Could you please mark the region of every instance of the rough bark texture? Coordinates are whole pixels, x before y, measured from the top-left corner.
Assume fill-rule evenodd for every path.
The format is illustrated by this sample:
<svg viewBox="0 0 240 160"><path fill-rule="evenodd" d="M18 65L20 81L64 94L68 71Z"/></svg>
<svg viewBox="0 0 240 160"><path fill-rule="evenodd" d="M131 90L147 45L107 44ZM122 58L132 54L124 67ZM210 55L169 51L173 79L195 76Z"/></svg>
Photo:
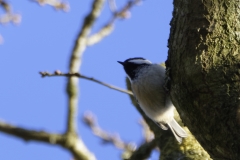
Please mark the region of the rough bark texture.
<svg viewBox="0 0 240 160"><path fill-rule="evenodd" d="M240 14L239 1L223 0L174 0L174 5L173 18L171 22L171 30L169 42L169 53L166 65L170 69L171 87L171 97L180 114L183 121L196 138L213 159L228 159L237 160L240 156L240 68L240 56L239 52L240 44L240 26L239 22Z"/></svg>

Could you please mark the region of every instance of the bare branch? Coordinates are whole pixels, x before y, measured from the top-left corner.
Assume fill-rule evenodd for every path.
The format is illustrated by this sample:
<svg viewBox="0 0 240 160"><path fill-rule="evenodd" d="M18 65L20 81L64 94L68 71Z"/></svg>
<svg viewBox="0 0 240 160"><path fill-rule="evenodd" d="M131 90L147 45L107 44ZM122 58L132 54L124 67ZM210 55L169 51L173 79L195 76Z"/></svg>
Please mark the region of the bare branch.
<svg viewBox="0 0 240 160"><path fill-rule="evenodd" d="M141 160L149 158L152 152L157 146L157 139L153 139L152 141L143 143L140 147L133 152L130 158L127 159L129 160L138 160L142 159Z"/></svg>
<svg viewBox="0 0 240 160"><path fill-rule="evenodd" d="M120 139L119 135L113 135L105 131L98 126L95 116L90 112L88 111L87 113L86 111L83 117L83 121L92 131L94 135L102 139L104 144L108 143L113 144L116 148L125 150L133 152L137 146L132 143L130 143L124 142L124 141Z"/></svg>
<svg viewBox="0 0 240 160"><path fill-rule="evenodd" d="M60 76L73 77L77 77L92 81L107 87L111 89L119 91L123 93L130 94L128 95L133 95L133 93L131 91L122 89L118 87L111 85L96 79L95 78L86 76L79 73L63 73L60 71L56 71L52 74L48 72L38 72L40 73L42 77L47 77Z"/></svg>
<svg viewBox="0 0 240 160"><path fill-rule="evenodd" d="M152 141L154 139L154 135L152 131L150 129L148 125L145 121L146 120L142 119L139 121L139 123L142 127L142 131L143 135L145 141L148 142Z"/></svg>
<svg viewBox="0 0 240 160"><path fill-rule="evenodd" d="M94 34L89 37L88 36L87 42L86 42L88 46L90 46L99 42L104 38L110 34L113 30L113 25L114 21L118 18L125 19L129 18L131 14L130 13L129 11L132 7L142 1L140 0L129 0L127 3L121 10L117 11L115 1L113 0L108 0L110 8L113 13L113 15L109 22L101 28L98 32Z"/></svg>
<svg viewBox="0 0 240 160"><path fill-rule="evenodd" d="M97 17L99 16L102 9L103 3L104 5L104 0L93 0L92 7L90 12L85 18L83 24L77 37L72 52L69 65L69 73L75 73L79 72L81 64L83 52L85 51L86 47L86 39ZM78 89L79 91L78 82L78 78L74 77L69 77L68 80L66 90L67 90L68 100L68 105L67 122L66 135L68 135L69 144L70 143L75 143L72 141L76 141L72 138L77 137L77 130L76 128L77 126L76 116L77 118L78 98ZM81 160L78 156L78 155L82 153L81 148L85 148L85 152L90 153L93 155L87 148L84 144L83 141L78 138L78 144L82 144L79 147L80 150L76 150L74 153L75 158ZM85 159L95 160L95 158L87 157Z"/></svg>
<svg viewBox="0 0 240 160"><path fill-rule="evenodd" d="M103 140L103 143L109 143L115 146L116 148L124 150L123 156L122 154L123 159L132 160L138 160L148 158L151 154L152 150L156 148L158 139L152 139L151 141L147 142L145 142L136 149L136 145L133 143L128 143L121 140L119 136L113 135L105 131L99 127L97 123L96 118L92 113L88 111L87 113L86 111L83 117L83 122L92 130L93 134Z"/></svg>
<svg viewBox="0 0 240 160"><path fill-rule="evenodd" d="M116 1L114 0L108 0L109 7L112 12L114 13L118 12L117 11Z"/></svg>
<svg viewBox="0 0 240 160"><path fill-rule="evenodd" d="M132 152L130 156L125 158L127 160L132 160L145 159L149 158L151 154L154 149L157 149L157 142L160 140L155 138L152 132L146 122L142 119L141 119L139 123L141 124L143 128L142 127L144 139L144 143L143 143L133 152Z"/></svg>
<svg viewBox="0 0 240 160"><path fill-rule="evenodd" d="M49 5L53 7L57 10L62 10L66 12L70 10L70 7L68 3L62 2L58 0L30 0L37 3L42 6L47 5Z"/></svg>
<svg viewBox="0 0 240 160"><path fill-rule="evenodd" d="M67 149L74 155L76 159L83 160L81 159L88 160L96 160L95 156L91 153L88 150L83 143L81 139L80 139L76 136L70 136L66 135L49 133L44 131L40 131L30 130L23 128L18 127L2 122L0 122L0 131L24 140L27 141L36 141L43 142L49 144L56 144L62 146L62 147Z"/></svg>
<svg viewBox="0 0 240 160"><path fill-rule="evenodd" d="M2 15L0 18L0 24L5 24L10 22L14 22L12 23L17 24L21 22L21 16L18 14L10 14L9 13Z"/></svg>
<svg viewBox="0 0 240 160"><path fill-rule="evenodd" d="M102 28L101 29L101 30L96 33L92 35L88 38L86 44L87 42L88 47L89 46L93 45L99 42L104 38L109 35L110 35L113 30L113 28L114 28L112 23L110 23L106 25Z"/></svg>
<svg viewBox="0 0 240 160"><path fill-rule="evenodd" d="M4 11L10 13L11 11L11 7L6 1L2 0L0 0L0 6L4 8L2 9L6 10Z"/></svg>
<svg viewBox="0 0 240 160"><path fill-rule="evenodd" d="M86 48L86 38L90 31L96 19L100 14L104 1L105 0L94 0L92 6L92 8L90 12L85 18L83 24L75 42L74 48L73 48L69 66L69 72L71 73L75 73L79 71L81 63L82 58L81 60L82 55ZM68 83L67 86L67 92L69 99L69 103L67 128L67 133L72 134L76 134L76 121L78 102L78 79L75 77L69 77Z"/></svg>
<svg viewBox="0 0 240 160"><path fill-rule="evenodd" d="M20 14L16 14L12 13L12 9L10 8L12 8L9 3L8 3L4 0L0 0L0 7L2 7L5 12L5 14L0 15L0 24L6 24L10 22L13 22L13 24L17 24L21 22L21 16ZM4 40L1 34L0 35L0 45L2 44Z"/></svg>
<svg viewBox="0 0 240 160"><path fill-rule="evenodd" d="M0 0L0 6L4 9L6 13L2 15L1 14L0 20L0 24L5 24L10 22L14 22L12 23L17 24L21 22L21 16L20 14L16 14L12 12L12 6L11 8L10 4L3 0Z"/></svg>
<svg viewBox="0 0 240 160"><path fill-rule="evenodd" d="M0 122L0 131L4 133L6 133L10 135L15 136L22 139L26 141L32 140L44 142L52 144L57 144L62 145L63 143L63 136L58 134L46 133L48 132L42 131L28 130L23 128L17 127L14 126L3 122Z"/></svg>

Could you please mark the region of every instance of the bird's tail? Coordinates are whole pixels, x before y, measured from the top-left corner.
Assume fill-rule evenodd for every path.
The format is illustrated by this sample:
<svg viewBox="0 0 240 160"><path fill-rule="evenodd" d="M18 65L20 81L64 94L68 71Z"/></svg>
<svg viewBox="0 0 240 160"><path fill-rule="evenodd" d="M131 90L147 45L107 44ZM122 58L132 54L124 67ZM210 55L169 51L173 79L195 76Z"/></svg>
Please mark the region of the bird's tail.
<svg viewBox="0 0 240 160"><path fill-rule="evenodd" d="M180 143L182 142L182 138L188 137L187 136L187 134L183 128L178 124L174 118L173 117L172 121L169 122L168 125L171 130L173 133L177 141Z"/></svg>

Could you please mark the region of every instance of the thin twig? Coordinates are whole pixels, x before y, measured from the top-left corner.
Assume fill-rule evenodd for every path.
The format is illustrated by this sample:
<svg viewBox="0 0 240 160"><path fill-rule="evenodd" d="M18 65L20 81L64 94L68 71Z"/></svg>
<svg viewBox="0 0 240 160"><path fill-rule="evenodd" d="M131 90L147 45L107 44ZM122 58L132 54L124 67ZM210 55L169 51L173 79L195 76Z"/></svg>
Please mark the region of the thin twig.
<svg viewBox="0 0 240 160"><path fill-rule="evenodd" d="M148 125L145 121L146 120L142 119L139 121L139 123L142 127L142 133L145 141L148 142L152 141L154 139L154 135L152 131L150 129Z"/></svg>
<svg viewBox="0 0 240 160"><path fill-rule="evenodd" d="M126 157L123 159L134 160L140 160L148 158L151 154L152 150L154 150L157 146L157 139L152 139L152 140L148 142L146 141L137 148L136 149L137 146L133 143L128 143L121 140L119 136L113 135L105 131L100 127L98 126L96 118L92 113L88 111L87 113L86 111L83 117L83 122L92 130L93 134L101 139L105 143L109 143L115 146L116 148L124 150L123 156L124 157ZM124 153L127 153L126 156Z"/></svg>
<svg viewBox="0 0 240 160"><path fill-rule="evenodd" d="M21 22L21 16L22 15L13 13L12 8L10 4L3 0L0 0L0 6L4 9L5 13L6 14L1 15L0 20L0 24L5 24L11 22L14 24L17 24Z"/></svg>
<svg viewBox="0 0 240 160"><path fill-rule="evenodd" d="M112 23L108 23L110 24L107 24L103 27L98 32L94 34L89 37L88 36L87 42L86 42L88 46L90 46L95 44L99 42L104 38L109 35L110 35L114 28Z"/></svg>
<svg viewBox="0 0 240 160"><path fill-rule="evenodd" d="M108 0L109 7L112 12L112 13L116 13L117 11L116 1L114 0Z"/></svg>
<svg viewBox="0 0 240 160"><path fill-rule="evenodd" d="M153 139L152 141L143 143L143 144L136 149L132 154L130 158L127 159L129 160L138 160L142 159L141 160L149 158L152 152L157 146L157 139Z"/></svg>
<svg viewBox="0 0 240 160"><path fill-rule="evenodd" d="M69 11L70 7L68 3L64 2L62 2L59 0L29 0L35 2L42 6L47 5L49 5L53 7L57 10L62 10L66 12Z"/></svg>
<svg viewBox="0 0 240 160"><path fill-rule="evenodd" d="M6 1L2 0L0 0L0 6L2 6L5 11L6 12L10 13L11 11L11 7Z"/></svg>
<svg viewBox="0 0 240 160"><path fill-rule="evenodd" d="M4 14L0 15L0 24L6 24L10 22L13 22L13 24L17 24L20 23L21 19L21 15L12 13L12 9L10 8L12 8L10 4L4 0L0 0L0 7L4 9L3 10L6 12ZM4 40L1 34L0 35L0 45L2 44Z"/></svg>
<svg viewBox="0 0 240 160"><path fill-rule="evenodd" d="M128 143L123 141L118 135L113 135L105 131L101 128L98 125L95 117L92 113L88 111L87 113L86 111L83 117L83 121L92 131L94 135L100 138L103 142L104 143L108 143L113 144L116 148L133 152L136 148L136 145L132 143Z"/></svg>
<svg viewBox="0 0 240 160"><path fill-rule="evenodd" d="M113 15L109 22L105 25L96 33L88 37L87 42L86 42L88 46L90 46L99 42L104 38L107 36L112 32L114 27L113 26L114 21L119 18L124 19L126 19L130 17L130 13L129 11L132 7L142 1L140 0L129 0L123 8L118 11L117 12L115 1L113 0L108 0L110 8L113 13Z"/></svg>
<svg viewBox="0 0 240 160"><path fill-rule="evenodd" d="M52 74L48 72L38 72L40 73L42 77L49 77L58 76L73 77L77 77L89 80L97 83L107 87L111 89L119 91L123 93L130 94L128 95L133 95L133 93L131 91L122 89L118 87L111 85L96 79L95 78L86 76L79 73L63 73L60 71L56 71Z"/></svg>

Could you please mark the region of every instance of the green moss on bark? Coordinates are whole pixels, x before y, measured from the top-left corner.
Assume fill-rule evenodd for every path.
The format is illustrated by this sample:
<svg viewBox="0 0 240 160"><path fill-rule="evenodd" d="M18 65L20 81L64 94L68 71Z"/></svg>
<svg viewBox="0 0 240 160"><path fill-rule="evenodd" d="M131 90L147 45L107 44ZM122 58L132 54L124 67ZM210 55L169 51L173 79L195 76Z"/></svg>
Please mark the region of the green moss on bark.
<svg viewBox="0 0 240 160"><path fill-rule="evenodd" d="M239 19L240 15L239 6L239 1L217 0L210 0L206 1L198 0L186 0L184 1L174 0L174 7L173 18L171 22L171 31L169 41L169 53L167 63L167 67L171 69L170 75L171 79L171 96L174 104L178 110L182 119L204 148L209 153L213 159L239 159L240 155L240 133L239 112L240 100L239 96L240 90L240 74L239 65L240 60L239 49L240 45L239 40L240 26Z"/></svg>

